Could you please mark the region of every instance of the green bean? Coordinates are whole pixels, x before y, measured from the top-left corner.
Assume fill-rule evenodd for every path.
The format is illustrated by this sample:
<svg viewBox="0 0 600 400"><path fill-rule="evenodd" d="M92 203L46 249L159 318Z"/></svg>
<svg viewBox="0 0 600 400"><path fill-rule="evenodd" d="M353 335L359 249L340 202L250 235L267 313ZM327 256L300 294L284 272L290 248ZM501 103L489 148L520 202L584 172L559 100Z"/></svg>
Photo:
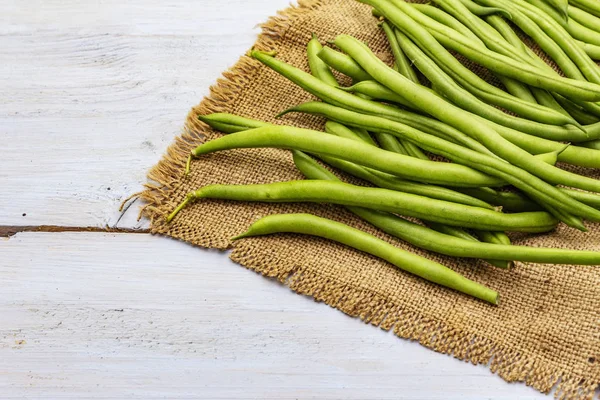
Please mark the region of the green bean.
<svg viewBox="0 0 600 400"><path fill-rule="evenodd" d="M577 146L581 146L585 148L597 150L600 150L600 139L596 139L596 140L586 142L578 143Z"/></svg>
<svg viewBox="0 0 600 400"><path fill-rule="evenodd" d="M534 104L506 93L483 80L463 65L442 47L443 52L435 51L430 46L419 40L414 40L419 46L429 57L433 58L442 69L459 83L475 95L482 98L487 102L500 106L532 120L553 125L578 124L573 119L546 107ZM508 44L496 31L481 21L478 21L487 28L482 30L483 32L492 31L498 35L499 39L491 39L485 43L502 43L511 47L505 51L509 54L520 54L513 46ZM420 21L429 25L427 16L420 15ZM450 35L451 30L445 27L445 33L453 37L459 36L456 32ZM502 80L507 86L515 82L504 79ZM549 127L560 133L564 128ZM432 41L439 45L434 38L430 37ZM520 56L527 61L527 56ZM419 12L414 14L419 16ZM402 40L398 40L402 45ZM414 39L416 38L409 34Z"/></svg>
<svg viewBox="0 0 600 400"><path fill-rule="evenodd" d="M385 116L432 135L439 136L480 152L492 155L493 153L480 143L456 129L437 120L394 107L363 99L338 89L323 85L318 79L307 73L275 58L270 54L252 50L251 56L273 69L304 89L326 102L362 112Z"/></svg>
<svg viewBox="0 0 600 400"><path fill-rule="evenodd" d="M486 22L496 30L505 40L516 48L520 50L522 54L527 54L528 50L527 46L518 36L506 21L501 17L497 15L491 15L486 18Z"/></svg>
<svg viewBox="0 0 600 400"><path fill-rule="evenodd" d="M512 143L533 154L537 154L555 151L564 146L557 142L525 134L516 130L502 126L486 120L480 119L490 126L504 138ZM559 161L574 165L593 168L600 168L600 153L598 150L582 148L575 146L570 146L560 153L558 157Z"/></svg>
<svg viewBox="0 0 600 400"><path fill-rule="evenodd" d="M574 20L570 20L567 26L567 30L571 35L575 39L577 39L586 43L595 45L600 47L600 32L591 29L585 26Z"/></svg>
<svg viewBox="0 0 600 400"><path fill-rule="evenodd" d="M475 233L481 240L490 243L500 244L507 245L511 245L510 239L504 232L494 231L482 231L476 230Z"/></svg>
<svg viewBox="0 0 600 400"><path fill-rule="evenodd" d="M564 27L567 27L568 16L564 15L557 9L547 2L547 0L524 0L528 3L536 7L549 16Z"/></svg>
<svg viewBox="0 0 600 400"><path fill-rule="evenodd" d="M585 140L589 138L585 133L578 129L551 129L555 127L512 116L482 101L460 86L449 76L432 60L402 33L398 31L399 40L404 50L411 58L419 70L454 103L463 109L469 111L502 125L530 134L539 135L551 140ZM563 120L565 116L557 113ZM567 119L576 123L572 118L568 117Z"/></svg>
<svg viewBox="0 0 600 400"><path fill-rule="evenodd" d="M326 63L330 67L350 77L355 81L372 80L372 78L357 64L351 58L344 54L336 51L328 47L323 47L321 51L318 53L318 57Z"/></svg>
<svg viewBox="0 0 600 400"><path fill-rule="evenodd" d="M435 231L451 236L459 238L465 240L479 242L479 240L465 231L464 229L447 225L429 222L425 224ZM511 262L503 260L492 260L486 259L485 261L492 265L503 269L507 269L511 268L512 264Z"/></svg>
<svg viewBox="0 0 600 400"><path fill-rule="evenodd" d="M250 54L262 63L283 75L312 94L327 102L365 113L385 116L425 132L451 141L485 154L493 154L484 146L475 140L456 129L439 121L403 110L360 98L331 87L325 87L320 81L309 74L277 59L266 53L254 51ZM514 144L534 154L547 153L562 150L564 146L559 143L530 135L483 120L495 129L500 135ZM571 146L559 154L559 161L586 167L600 168L600 152L596 150ZM587 127L588 133L591 128Z"/></svg>
<svg viewBox="0 0 600 400"><path fill-rule="evenodd" d="M381 24L381 26L385 33L388 39L395 61L396 70L414 82L418 83L419 81L417 76L415 72L412 68L410 62L397 44L393 30L384 20Z"/></svg>
<svg viewBox="0 0 600 400"><path fill-rule="evenodd" d="M577 7L599 18L600 18L600 4L595 0L571 0L570 2Z"/></svg>
<svg viewBox="0 0 600 400"><path fill-rule="evenodd" d="M539 205L528 198L520 194L512 192L500 192L490 188L455 188L454 190L482 200L490 204L501 206L503 210L513 212L536 211L542 210Z"/></svg>
<svg viewBox="0 0 600 400"><path fill-rule="evenodd" d="M571 5L568 9L568 13L571 21L576 21L582 25L597 32L600 32L600 18L597 17L581 9Z"/></svg>
<svg viewBox="0 0 600 400"><path fill-rule="evenodd" d="M600 85L555 76L540 68L518 62L509 57L494 52L458 35L449 36L437 35L437 38L447 46L474 61L497 73L519 80L532 86L539 87L563 94L568 97L589 101L600 101ZM421 14L401 0L358 0L380 10L397 27L402 30L407 29L406 33L414 40L414 34L419 37L419 41L431 49L447 57L454 57L426 30L414 22L413 17L418 18Z"/></svg>
<svg viewBox="0 0 600 400"><path fill-rule="evenodd" d="M562 191L568 194L572 197L586 204L595 208L600 209L600 197L598 194L565 188L561 188Z"/></svg>
<svg viewBox="0 0 600 400"><path fill-rule="evenodd" d="M468 9L467 4L472 4L472 2L463 0L434 0L440 7L458 19L476 34L482 40L485 45L492 50L510 57L515 55L513 47L510 43L506 42L502 36L496 31L492 29Z"/></svg>
<svg viewBox="0 0 600 400"><path fill-rule="evenodd" d="M576 104L565 98L559 95L556 95L556 101L574 118L581 124L592 124L596 123L600 121L598 118L593 115L588 113L582 108Z"/></svg>
<svg viewBox="0 0 600 400"><path fill-rule="evenodd" d="M534 248L523 246L513 246L490 244L467 240L436 232L431 229L414 223L392 214L356 207L348 207L349 210L376 227L389 234L421 248L450 256L476 258L490 258L509 261L511 260L540 263L600 265L600 252L590 251L580 251L546 248ZM309 157L299 152L294 152L294 161L299 170L309 179L331 180L336 181L336 177Z"/></svg>
<svg viewBox="0 0 600 400"><path fill-rule="evenodd" d="M495 244L511 246L510 240L507 235L503 232L484 231L476 230L475 233L479 239L483 242ZM511 269L514 265L514 261L498 260L486 260L491 264L497 267L505 269Z"/></svg>
<svg viewBox="0 0 600 400"><path fill-rule="evenodd" d="M298 128L283 126L267 126L233 134L202 144L193 150L191 156L195 157L212 152L237 148L271 147L278 148L293 149L331 156L349 161L408 179L449 186L469 187L494 186L505 184L502 180L479 172L463 165L423 160L394 153L348 139L326 135L321 132Z"/></svg>
<svg viewBox="0 0 600 400"><path fill-rule="evenodd" d="M364 80L348 87L344 87L338 86L339 89L347 92L351 92L363 94L371 98L384 101L400 104L409 109L415 109L412 105L401 96L393 92L374 80Z"/></svg>
<svg viewBox="0 0 600 400"><path fill-rule="evenodd" d="M410 5L429 17L442 24L460 33L483 46L484 44L480 38L472 32L472 31L456 18L440 9L432 6L428 4L410 3Z"/></svg>
<svg viewBox="0 0 600 400"><path fill-rule="evenodd" d="M283 214L279 215L271 215L254 222L246 232L234 238L236 240L247 237L286 232L312 235L338 242L382 259L402 270L418 276L426 280L463 293L494 305L498 305L498 293L461 275L446 267L433 261L395 247L388 243L371 235L341 223L308 214Z"/></svg>
<svg viewBox="0 0 600 400"><path fill-rule="evenodd" d="M600 46L598 46L586 43L576 40L576 42L586 53L591 58L595 60L600 60Z"/></svg>
<svg viewBox="0 0 600 400"><path fill-rule="evenodd" d="M347 127L334 121L327 121L325 125L325 131L336 136L354 140L360 142L361 142L377 147L377 143L373 140L367 132L363 130L354 130Z"/></svg>
<svg viewBox="0 0 600 400"><path fill-rule="evenodd" d="M552 38L555 42L572 61L589 81L596 84L600 83L600 70L597 66L581 48L576 44L571 36L562 26L549 16L527 2L519 0L513 0L506 6L509 2L502 0L480 0L487 3L501 4L508 7L513 7L520 12L529 18L543 30L548 36ZM555 60L567 75L573 77L565 70L563 65L557 60ZM516 18L512 19L521 27ZM542 50L547 50L543 46Z"/></svg>
<svg viewBox="0 0 600 400"><path fill-rule="evenodd" d="M376 131L388 133L400 136L407 140L419 142L421 147L428 151L445 157L449 159L472 167L503 179L526 192L535 194L545 202L558 208L569 207L569 210L576 210L591 219L598 219L600 212L573 199L547 183L519 168L497 158L484 155L429 135L424 135L404 125L382 118L374 116L359 114L352 111L322 103L314 102L302 104L290 110L320 115L350 126L367 127L371 131Z"/></svg>
<svg viewBox="0 0 600 400"><path fill-rule="evenodd" d="M388 87L397 93L412 93L411 102L423 110L427 109L429 113L437 117L441 120L469 134L505 160L527 171L532 174L549 182L566 185L582 189L600 192L600 181L572 173L549 165L531 155L531 154L506 140L487 124L481 122L481 117L476 118L471 114L442 100L436 96L416 85L388 67L372 53L366 45L347 35L339 35L335 41L337 46L344 50L380 83L385 82ZM571 203L574 209L579 208L581 213L585 209L592 215L598 212L576 201ZM549 185L538 178L537 182L543 186ZM557 208L564 207L557 204ZM567 196L562 196L567 200Z"/></svg>
<svg viewBox="0 0 600 400"><path fill-rule="evenodd" d="M367 181L381 188L428 197L434 199L441 200L477 207L489 209L494 209L491 205L467 195L462 194L456 191L437 186L422 184L401 179L395 176L332 157L323 156L319 154L315 155L329 165L340 170Z"/></svg>
<svg viewBox="0 0 600 400"><path fill-rule="evenodd" d="M329 68L318 56L318 54L322 49L323 47L319 41L318 37L313 32L312 37L307 46L307 56L310 70L313 75L325 83L332 86L338 86L338 82Z"/></svg>
<svg viewBox="0 0 600 400"><path fill-rule="evenodd" d="M511 21L512 15L508 11L498 7L485 7L473 2L469 0L461 0L461 3L467 8L469 12L480 17L485 17L493 15L503 16Z"/></svg>
<svg viewBox="0 0 600 400"><path fill-rule="evenodd" d="M185 201L169 216L170 220L184 207L189 203L201 199L217 199L243 201L274 202L299 202L328 203L374 209L451 225L486 230L504 230L522 232L548 232L556 227L557 220L546 212L534 212L506 214L482 208L464 205L386 189L357 186L341 182L300 180L265 184L241 185L209 185L189 193ZM225 137L228 138L242 133L237 133Z"/></svg>
<svg viewBox="0 0 600 400"><path fill-rule="evenodd" d="M553 95L549 92L545 90L537 88L532 88L532 93L538 102L540 104L553 109L563 114L571 116L571 114L566 111L557 101ZM561 95L556 94L557 97ZM588 128L583 128L586 129L586 133ZM573 119L577 120L576 118Z"/></svg>

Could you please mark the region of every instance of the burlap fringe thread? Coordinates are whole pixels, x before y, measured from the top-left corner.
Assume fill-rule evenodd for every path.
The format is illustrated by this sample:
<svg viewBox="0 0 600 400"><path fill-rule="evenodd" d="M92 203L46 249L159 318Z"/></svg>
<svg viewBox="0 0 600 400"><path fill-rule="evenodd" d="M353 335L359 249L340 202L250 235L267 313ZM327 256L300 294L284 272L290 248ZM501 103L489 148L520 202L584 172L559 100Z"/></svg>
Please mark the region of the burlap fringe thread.
<svg viewBox="0 0 600 400"><path fill-rule="evenodd" d="M484 364L508 382L523 382L541 392L548 393L554 389L556 399L567 400L592 399L599 382L569 375L565 372L548 366L529 356L504 347L474 335L466 335L459 330L447 326L441 321L423 319L418 313L404 310L401 305L393 304L374 293L343 285L298 267L292 269L259 263L233 247L232 260L264 276L274 278L286 285L296 293L312 297L351 316L387 331L392 330L398 337L416 341L428 348L474 364ZM210 87L210 95L189 112L183 132L168 149L162 160L148 172L148 179L154 183L145 184L146 190L139 195L146 204L140 212L151 220L151 233L165 234L168 230L163 218L173 207L169 194L181 184L181 177L186 159L192 149L204 141L203 132L206 128L197 120L197 115L228 111L230 100L234 99L247 82L248 77L260 64L246 56L242 56L234 67L224 73L214 86ZM298 4L280 12L260 26L263 30L253 48L266 51L277 50L277 39L283 36L290 25L290 21L306 12L319 8L324 0L301 0Z"/></svg>

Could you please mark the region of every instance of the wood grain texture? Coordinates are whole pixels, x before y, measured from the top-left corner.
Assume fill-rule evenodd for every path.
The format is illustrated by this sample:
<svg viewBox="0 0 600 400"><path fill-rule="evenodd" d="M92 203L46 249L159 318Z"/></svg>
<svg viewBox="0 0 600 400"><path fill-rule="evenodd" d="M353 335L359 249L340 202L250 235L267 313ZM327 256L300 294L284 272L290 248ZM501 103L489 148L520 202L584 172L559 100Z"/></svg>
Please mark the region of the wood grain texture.
<svg viewBox="0 0 600 400"><path fill-rule="evenodd" d="M293 294L286 288L228 261L226 254L215 251L202 251L180 242L148 235L85 233L21 233L0 242L0 361L0 398L79 399L123 398L134 399L232 399L366 399L541 399L546 397L521 384L507 384L483 366L474 366L425 349L415 343L401 340L390 333L370 326L305 297Z"/></svg>
<svg viewBox="0 0 600 400"><path fill-rule="evenodd" d="M136 206L121 220L118 206L123 199L142 188L147 170L157 162L170 142L180 131L187 112L207 94L209 86L251 46L258 31L257 24L288 4L288 0L231 0L216 3L208 1L41 1L0 1L0 134L2 139L0 145L0 219L3 225L40 225L138 227Z"/></svg>

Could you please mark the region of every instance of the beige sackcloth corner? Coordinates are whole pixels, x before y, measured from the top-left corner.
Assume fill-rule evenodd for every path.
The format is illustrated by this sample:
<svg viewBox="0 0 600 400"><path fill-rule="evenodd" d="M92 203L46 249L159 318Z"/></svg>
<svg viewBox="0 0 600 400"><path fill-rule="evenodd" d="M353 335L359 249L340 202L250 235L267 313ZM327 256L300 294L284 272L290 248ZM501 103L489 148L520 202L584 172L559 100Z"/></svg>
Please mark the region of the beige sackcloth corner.
<svg viewBox="0 0 600 400"><path fill-rule="evenodd" d="M339 206L310 204L272 204L203 200L183 210L171 224L165 224L165 217L191 190L213 183L242 184L268 183L303 178L294 166L290 152L276 149L246 149L215 153L194 160L189 179L181 179L185 161L192 147L221 135L198 122L195 115L216 112L228 112L276 123L322 129L324 120L304 115L291 115L276 121L273 116L286 108L315 98L252 58L243 56L211 90L211 94L189 113L184 133L168 150L168 154L148 174L153 183L141 196L148 204L142 212L151 219L151 232L183 240L197 246L221 249L232 248L231 259L263 275L277 279L299 294L307 295L371 324L393 332L400 337L417 341L428 348L477 364L482 363L508 381L522 381L542 392L555 391L557 398L572 399L592 398L600 380L600 268L592 266L556 266L518 263L512 271L499 270L479 261L440 256L416 249L379 231ZM384 261L335 243L309 236L285 234L245 239L233 244L229 238L246 230L253 221L270 214L306 212L338 220L373 234L398 246L436 260L475 280L496 290L501 294L500 306L492 306L398 270ZM263 31L255 45L257 49L278 51L278 58L307 70L305 47L313 31L323 42L331 40L338 34L347 33L367 42L377 55L389 61L391 56L384 36L371 16L370 8L353 0L303 0L300 5L281 12L262 26ZM584 233L562 226L553 234L516 238L516 244L593 250L600 251L600 224L588 224L590 232ZM593 171L578 171L593 176Z"/></svg>

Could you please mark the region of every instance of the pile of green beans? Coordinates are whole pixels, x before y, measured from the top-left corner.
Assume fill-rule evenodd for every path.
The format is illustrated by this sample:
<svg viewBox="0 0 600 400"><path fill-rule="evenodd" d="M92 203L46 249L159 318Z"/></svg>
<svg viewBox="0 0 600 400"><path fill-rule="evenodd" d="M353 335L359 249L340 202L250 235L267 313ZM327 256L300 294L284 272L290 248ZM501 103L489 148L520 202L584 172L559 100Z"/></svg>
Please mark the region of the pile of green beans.
<svg viewBox="0 0 600 400"><path fill-rule="evenodd" d="M600 222L600 181L559 168L557 162L600 169L600 67L593 61L600 59L600 5L594 0L433 0L433 4L410 4L404 0L356 0L371 6L394 60L391 66L382 61L361 41L342 33L324 47L315 33L307 41L306 51L310 73L279 60L274 53L252 50L247 54L321 100L295 105L273 117L280 118L293 111L325 117L324 131L275 124L224 113L197 116L203 122L226 135L193 148L186 164L186 173L207 154L231 149L272 147L291 151L295 167L308 179L255 185L208 185L193 191L167 216L168 223L190 204L205 198L237 201L326 203L344 207L381 231L423 249L454 257L481 258L494 267L510 270L516 262L581 265L600 265L600 252L514 246L505 232L546 233L561 223L586 232L585 221ZM232 240L277 233L303 233L335 241L383 259L406 272L496 305L499 294L439 264L397 248L380 239L349 226L309 214L286 214L265 216ZM505 87L497 87L483 80L454 57L457 53L490 70ZM529 48L508 22L515 24L556 63L557 71ZM338 72L352 79L351 86L340 86ZM368 186L346 183L347 178L363 180ZM423 226L404 217L422 220Z"/></svg>

